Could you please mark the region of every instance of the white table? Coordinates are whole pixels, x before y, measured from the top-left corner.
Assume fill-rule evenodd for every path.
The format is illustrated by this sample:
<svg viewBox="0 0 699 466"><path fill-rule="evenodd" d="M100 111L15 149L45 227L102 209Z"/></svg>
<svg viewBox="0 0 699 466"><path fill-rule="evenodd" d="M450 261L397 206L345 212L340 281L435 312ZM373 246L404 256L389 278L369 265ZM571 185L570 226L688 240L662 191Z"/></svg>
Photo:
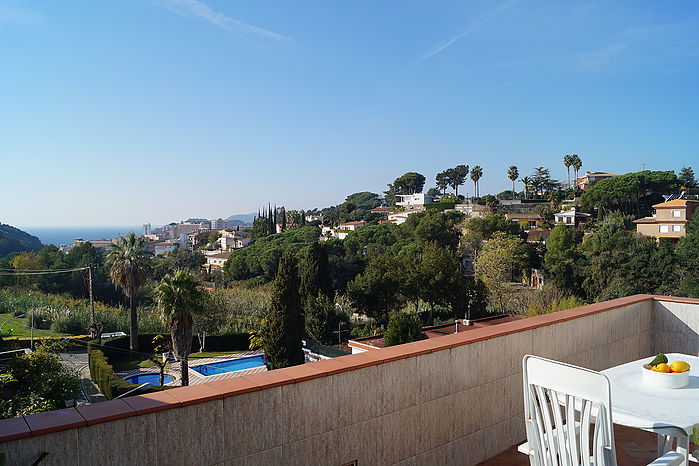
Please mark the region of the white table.
<svg viewBox="0 0 699 466"><path fill-rule="evenodd" d="M614 423L677 438L678 452L685 455L685 465L688 461L688 443L695 427L699 428L699 357L674 353L666 354L670 362L682 359L690 364L690 381L687 387L680 389L655 388L642 382L642 365L651 362L652 357L637 361L631 362L602 371L611 381L612 417ZM659 449L664 448L659 437Z"/></svg>

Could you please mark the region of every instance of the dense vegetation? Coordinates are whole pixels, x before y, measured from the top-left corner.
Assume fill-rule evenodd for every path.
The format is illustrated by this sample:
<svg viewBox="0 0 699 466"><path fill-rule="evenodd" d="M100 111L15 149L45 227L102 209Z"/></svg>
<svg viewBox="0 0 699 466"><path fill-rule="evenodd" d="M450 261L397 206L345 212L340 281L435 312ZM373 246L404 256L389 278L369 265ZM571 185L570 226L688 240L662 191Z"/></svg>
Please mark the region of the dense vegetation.
<svg viewBox="0 0 699 466"><path fill-rule="evenodd" d="M12 226L0 223L0 259L14 253L29 251L37 251L42 248L42 243L38 238Z"/></svg>

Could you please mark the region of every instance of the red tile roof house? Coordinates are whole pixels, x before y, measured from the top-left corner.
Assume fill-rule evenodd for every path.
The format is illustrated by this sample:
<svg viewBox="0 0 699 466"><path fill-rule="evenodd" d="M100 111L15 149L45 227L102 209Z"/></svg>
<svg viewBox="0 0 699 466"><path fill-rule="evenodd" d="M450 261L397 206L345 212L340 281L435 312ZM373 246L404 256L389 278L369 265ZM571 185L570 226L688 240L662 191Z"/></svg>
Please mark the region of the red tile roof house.
<svg viewBox="0 0 699 466"><path fill-rule="evenodd" d="M263 464L364 465L387 464L471 465L486 461L490 464L528 464L528 459L511 448L525 440L521 367L524 354L534 354L598 370L662 352L696 353L699 340L699 300L649 295L637 295L406 344L257 374L0 421L0 451L9 465L32 464L43 456L42 465L207 464ZM645 464L648 458L657 458L654 436L627 429L617 435L617 454L621 465Z"/></svg>

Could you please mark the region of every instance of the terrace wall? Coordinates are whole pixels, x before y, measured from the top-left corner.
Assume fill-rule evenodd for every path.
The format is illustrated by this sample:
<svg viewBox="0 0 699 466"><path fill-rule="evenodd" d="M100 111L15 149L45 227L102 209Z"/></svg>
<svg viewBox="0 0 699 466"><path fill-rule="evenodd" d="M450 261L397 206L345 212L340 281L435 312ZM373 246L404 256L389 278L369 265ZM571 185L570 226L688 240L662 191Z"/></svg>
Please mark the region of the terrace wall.
<svg viewBox="0 0 699 466"><path fill-rule="evenodd" d="M241 465L298 464L341 465L357 461L359 465L390 464L476 464L524 440L521 367L522 357L529 352L599 370L652 354L655 341L652 329L656 318L653 297L638 295L491 327L305 365L54 412L0 422L0 452L5 452L8 464L32 464L42 452L49 452L42 464L214 464Z"/></svg>
<svg viewBox="0 0 699 466"><path fill-rule="evenodd" d="M692 300L669 297L654 301L653 324L653 353L671 352L695 355L699 354L699 300Z"/></svg>

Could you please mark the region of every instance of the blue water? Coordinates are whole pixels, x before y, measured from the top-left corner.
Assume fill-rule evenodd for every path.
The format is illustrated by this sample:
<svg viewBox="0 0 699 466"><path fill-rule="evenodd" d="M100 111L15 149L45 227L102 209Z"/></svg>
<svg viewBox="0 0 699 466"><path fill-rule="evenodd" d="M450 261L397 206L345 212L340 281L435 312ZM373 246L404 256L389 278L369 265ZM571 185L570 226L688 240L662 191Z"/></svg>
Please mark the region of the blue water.
<svg viewBox="0 0 699 466"><path fill-rule="evenodd" d="M134 384L138 384L149 383L156 386L160 385L160 375L156 373L147 373L143 374L139 374L130 376L123 379ZM170 383L174 380L171 376L165 375L164 378L164 384Z"/></svg>
<svg viewBox="0 0 699 466"><path fill-rule="evenodd" d="M192 367L191 369L205 376L219 374L258 367L265 366L264 358L261 354L260 356L249 357L219 362Z"/></svg>
<svg viewBox="0 0 699 466"><path fill-rule="evenodd" d="M57 246L70 244L77 238L81 238L85 240L110 239L120 237L125 235L132 231L137 234L141 234L143 229L142 226L109 226L103 227L86 226L82 227L17 227L39 238L44 245L53 244Z"/></svg>

